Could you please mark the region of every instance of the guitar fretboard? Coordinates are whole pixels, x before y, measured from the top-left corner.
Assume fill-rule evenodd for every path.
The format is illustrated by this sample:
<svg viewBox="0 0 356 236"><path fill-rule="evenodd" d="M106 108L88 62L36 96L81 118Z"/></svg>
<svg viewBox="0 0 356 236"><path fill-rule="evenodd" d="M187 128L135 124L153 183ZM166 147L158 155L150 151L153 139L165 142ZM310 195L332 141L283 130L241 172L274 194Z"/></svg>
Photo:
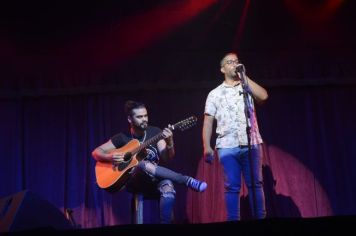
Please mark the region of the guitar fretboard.
<svg viewBox="0 0 356 236"><path fill-rule="evenodd" d="M160 133L149 139L145 141L141 144L140 145L139 147L134 150L134 152L135 154L140 152L148 146L154 143L157 143L159 140L164 138L163 133L162 131L161 133Z"/></svg>
<svg viewBox="0 0 356 236"><path fill-rule="evenodd" d="M197 118L194 116L179 122L169 127L169 129L173 131L174 130L177 128L181 130L182 131L187 129L191 127L196 124ZM134 155L140 152L148 146L154 143L156 143L160 140L164 138L163 134L163 130L162 132L147 140L140 144L140 146L136 148L132 151L133 156Z"/></svg>

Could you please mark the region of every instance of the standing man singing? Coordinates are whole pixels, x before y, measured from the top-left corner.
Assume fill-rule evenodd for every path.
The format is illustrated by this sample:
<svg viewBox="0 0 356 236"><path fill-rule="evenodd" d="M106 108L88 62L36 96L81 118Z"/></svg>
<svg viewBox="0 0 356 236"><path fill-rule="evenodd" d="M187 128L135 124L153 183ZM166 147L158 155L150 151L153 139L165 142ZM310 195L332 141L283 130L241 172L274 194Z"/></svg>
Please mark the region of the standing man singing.
<svg viewBox="0 0 356 236"><path fill-rule="evenodd" d="M240 64L238 57L236 53L231 52L225 55L220 62L220 69L224 76L224 82L209 93L206 100L204 116L204 122L202 134L205 161L211 164L214 159L214 151L211 145L211 139L214 119L217 121L216 134L217 132L216 147L219 161L222 165L224 173L225 201L228 221L240 220L240 201L241 175L243 174L249 193L249 201L254 218L260 219L265 218L266 214L264 193L263 188L261 143L263 143L258 127L255 111L254 102L263 103L268 97L267 91L247 76L244 65ZM251 150L250 156L248 151ZM248 145L250 142L250 150Z"/></svg>

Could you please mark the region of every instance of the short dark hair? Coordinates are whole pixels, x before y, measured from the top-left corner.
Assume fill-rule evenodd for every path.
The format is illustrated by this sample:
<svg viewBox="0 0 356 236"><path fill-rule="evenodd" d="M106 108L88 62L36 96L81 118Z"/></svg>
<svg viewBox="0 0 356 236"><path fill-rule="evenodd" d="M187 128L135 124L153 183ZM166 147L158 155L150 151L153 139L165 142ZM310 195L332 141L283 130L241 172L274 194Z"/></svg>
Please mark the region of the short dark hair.
<svg viewBox="0 0 356 236"><path fill-rule="evenodd" d="M141 108L145 108L145 104L141 102L131 101L133 100L129 100L125 102L125 108L124 106L125 113L127 116L131 116L132 114L132 110L134 109Z"/></svg>
<svg viewBox="0 0 356 236"><path fill-rule="evenodd" d="M235 52L233 51L225 54L224 55L220 62L220 67L223 67L225 62L226 57L230 55L236 55L238 58L238 54Z"/></svg>

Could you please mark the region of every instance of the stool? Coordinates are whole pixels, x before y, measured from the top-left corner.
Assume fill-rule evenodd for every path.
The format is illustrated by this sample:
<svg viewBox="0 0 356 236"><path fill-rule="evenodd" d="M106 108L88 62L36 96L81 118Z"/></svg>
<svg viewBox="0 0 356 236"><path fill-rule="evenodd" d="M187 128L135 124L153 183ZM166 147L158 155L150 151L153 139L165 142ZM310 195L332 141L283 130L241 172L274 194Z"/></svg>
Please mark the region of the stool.
<svg viewBox="0 0 356 236"><path fill-rule="evenodd" d="M141 194L137 193L133 193L132 196L131 205L132 209L132 219L131 217L132 224L143 224L143 208L144 196Z"/></svg>

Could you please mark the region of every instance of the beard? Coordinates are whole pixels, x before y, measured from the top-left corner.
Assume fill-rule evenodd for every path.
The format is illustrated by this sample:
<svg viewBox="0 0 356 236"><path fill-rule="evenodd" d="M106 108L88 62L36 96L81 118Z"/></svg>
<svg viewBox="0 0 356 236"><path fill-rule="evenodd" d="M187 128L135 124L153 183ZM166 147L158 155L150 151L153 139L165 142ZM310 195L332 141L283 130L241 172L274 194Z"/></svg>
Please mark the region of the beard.
<svg viewBox="0 0 356 236"><path fill-rule="evenodd" d="M239 80L240 78L240 76L238 72L234 71L232 72L231 73L231 77L236 80Z"/></svg>
<svg viewBox="0 0 356 236"><path fill-rule="evenodd" d="M148 123L147 122L143 122L137 125L135 125L136 128L143 131L147 129L148 125Z"/></svg>

